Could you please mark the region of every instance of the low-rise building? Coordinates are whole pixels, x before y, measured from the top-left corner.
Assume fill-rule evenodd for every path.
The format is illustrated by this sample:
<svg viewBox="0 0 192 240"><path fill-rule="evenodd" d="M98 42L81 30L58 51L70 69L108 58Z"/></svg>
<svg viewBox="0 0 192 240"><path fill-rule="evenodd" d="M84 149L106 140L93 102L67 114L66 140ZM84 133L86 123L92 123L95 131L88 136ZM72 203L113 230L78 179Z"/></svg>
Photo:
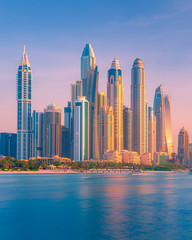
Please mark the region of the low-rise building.
<svg viewBox="0 0 192 240"><path fill-rule="evenodd" d="M153 164L155 165L159 165L164 164L169 162L169 156L167 152L156 152L154 153L154 157Z"/></svg>
<svg viewBox="0 0 192 240"><path fill-rule="evenodd" d="M122 161L122 157L121 153L120 153L116 150L108 150L110 151L106 151L103 155L103 160L110 161L118 162L121 163Z"/></svg>
<svg viewBox="0 0 192 240"><path fill-rule="evenodd" d="M152 165L151 153L147 152L149 153L146 153L142 154L142 156L140 158L141 163L145 165Z"/></svg>
<svg viewBox="0 0 192 240"><path fill-rule="evenodd" d="M140 157L138 153L136 152L124 150L120 151L120 153L122 157L122 162L125 163L129 163L138 164L139 166L140 162Z"/></svg>

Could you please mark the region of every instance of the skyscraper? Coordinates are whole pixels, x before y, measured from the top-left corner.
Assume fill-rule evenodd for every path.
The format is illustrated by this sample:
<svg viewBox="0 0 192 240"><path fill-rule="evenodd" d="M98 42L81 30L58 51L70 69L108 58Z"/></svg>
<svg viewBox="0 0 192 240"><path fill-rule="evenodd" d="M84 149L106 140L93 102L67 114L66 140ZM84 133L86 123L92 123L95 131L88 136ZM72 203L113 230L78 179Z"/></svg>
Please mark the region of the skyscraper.
<svg viewBox="0 0 192 240"><path fill-rule="evenodd" d="M143 62L139 59L138 58L134 61L131 74L131 107L133 114L133 126L132 130L133 138L133 151L135 151L139 153L139 155L142 155L146 150L145 145L146 139L145 135L146 131L145 119L145 73L143 65Z"/></svg>
<svg viewBox="0 0 192 240"><path fill-rule="evenodd" d="M154 107L153 107L156 118L156 150L159 152L163 151L164 152L166 151L165 142L165 109L164 104L163 89L161 84L155 91L154 103Z"/></svg>
<svg viewBox="0 0 192 240"><path fill-rule="evenodd" d="M171 115L171 97L168 95L164 95L164 104L165 112L164 110L165 116L165 134L166 152L168 152L170 158L171 158L173 151L173 147L172 132Z"/></svg>
<svg viewBox="0 0 192 240"><path fill-rule="evenodd" d="M81 79L83 82L83 96L86 96L87 89L87 81L88 71L90 70L94 70L96 66L96 60L95 55L90 43L87 43L85 47L82 54L81 61Z"/></svg>
<svg viewBox="0 0 192 240"><path fill-rule="evenodd" d="M90 153L90 158L95 160L99 160L99 154L98 135L98 88L99 76L98 67L96 66L94 70L90 70L88 71L87 80L86 97L89 102L89 131L90 137L89 135L90 146L89 155Z"/></svg>
<svg viewBox="0 0 192 240"><path fill-rule="evenodd" d="M82 96L83 85L81 84L83 84L82 80L77 80L75 84L71 84L71 146L70 144L71 150L71 159L73 159L73 144L74 138L73 140L74 134L74 109L73 111L74 107L74 104L77 99Z"/></svg>
<svg viewBox="0 0 192 240"><path fill-rule="evenodd" d="M148 104L149 103L145 102L145 153L148 153Z"/></svg>
<svg viewBox="0 0 192 240"><path fill-rule="evenodd" d="M44 157L48 157L50 158L55 156L56 155L61 156L61 110L53 103L52 102L45 110L44 108L43 121L43 155Z"/></svg>
<svg viewBox="0 0 192 240"><path fill-rule="evenodd" d="M22 58L18 69L17 78L17 159L21 160L22 159L29 159L30 156L31 158L31 102L32 80L32 73L31 69L25 49L25 44Z"/></svg>
<svg viewBox="0 0 192 240"><path fill-rule="evenodd" d="M16 159L17 157L17 134L13 133L3 132L4 133L0 133L0 155L12 157Z"/></svg>
<svg viewBox="0 0 192 240"><path fill-rule="evenodd" d="M70 158L71 154L70 150L71 148L70 133L71 135L70 130L71 129L64 127L66 126L62 126L61 132L62 136L62 146L61 157L63 157Z"/></svg>
<svg viewBox="0 0 192 240"><path fill-rule="evenodd" d="M192 144L190 142L189 147L189 165L192 165Z"/></svg>
<svg viewBox="0 0 192 240"><path fill-rule="evenodd" d="M110 69L108 71L107 93L107 104L113 108L114 120L114 149L120 151L123 149L123 90L122 75L122 71L119 65L119 61L114 58L111 65Z"/></svg>
<svg viewBox="0 0 192 240"><path fill-rule="evenodd" d="M64 107L64 124L67 129L71 129L71 102L68 102L68 106L66 107Z"/></svg>
<svg viewBox="0 0 192 240"><path fill-rule="evenodd" d="M77 98L82 96L82 82L81 80L77 80L75 84L71 84L71 107L73 110L74 103L77 99Z"/></svg>
<svg viewBox="0 0 192 240"><path fill-rule="evenodd" d="M132 111L130 107L125 107L124 105L123 112L123 133L124 145L124 149L129 150L127 151L132 151Z"/></svg>
<svg viewBox="0 0 192 240"><path fill-rule="evenodd" d="M156 152L156 118L153 110L152 107L148 107L148 152L151 153L151 157L152 161L154 157L154 153Z"/></svg>
<svg viewBox="0 0 192 240"><path fill-rule="evenodd" d="M162 85L161 85L156 89L155 93L154 104L154 111L156 118L156 145L157 151L169 152L168 153L170 158L173 151L172 131L171 118L171 99L169 95L164 95Z"/></svg>
<svg viewBox="0 0 192 240"><path fill-rule="evenodd" d="M180 160L180 164L188 165L189 163L189 136L187 130L183 127L180 131L178 137L178 157Z"/></svg>
<svg viewBox="0 0 192 240"><path fill-rule="evenodd" d="M98 129L99 143L100 159L102 159L105 152L106 151L110 150L114 150L114 118L113 111L112 107L106 106L102 106L99 111L98 122Z"/></svg>
<svg viewBox="0 0 192 240"><path fill-rule="evenodd" d="M42 157L43 151L42 153L43 145L43 114L42 112L38 112L34 110L33 112L32 119L32 157L34 157L36 158L37 156Z"/></svg>
<svg viewBox="0 0 192 240"><path fill-rule="evenodd" d="M80 97L75 101L74 108L74 138L73 155L73 159L76 161L89 160L89 103L86 99L85 97Z"/></svg>
<svg viewBox="0 0 192 240"><path fill-rule="evenodd" d="M100 107L106 106L107 103L106 96L105 92L99 92L98 95L98 114L99 112Z"/></svg>

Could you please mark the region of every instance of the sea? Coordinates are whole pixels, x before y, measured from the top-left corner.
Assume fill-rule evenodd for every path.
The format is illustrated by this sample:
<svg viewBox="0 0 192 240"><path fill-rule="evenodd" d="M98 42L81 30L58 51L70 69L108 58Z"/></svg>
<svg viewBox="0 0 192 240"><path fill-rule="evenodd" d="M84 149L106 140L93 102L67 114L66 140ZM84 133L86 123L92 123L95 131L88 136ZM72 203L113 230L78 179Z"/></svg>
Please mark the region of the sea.
<svg viewBox="0 0 192 240"><path fill-rule="evenodd" d="M111 240L115 239L148 240L179 240L192 239L192 174L188 173L176 173L156 172L158 173L124 174L87 174L83 173L47 174L0 174L0 239L5 240L86 240Z"/></svg>

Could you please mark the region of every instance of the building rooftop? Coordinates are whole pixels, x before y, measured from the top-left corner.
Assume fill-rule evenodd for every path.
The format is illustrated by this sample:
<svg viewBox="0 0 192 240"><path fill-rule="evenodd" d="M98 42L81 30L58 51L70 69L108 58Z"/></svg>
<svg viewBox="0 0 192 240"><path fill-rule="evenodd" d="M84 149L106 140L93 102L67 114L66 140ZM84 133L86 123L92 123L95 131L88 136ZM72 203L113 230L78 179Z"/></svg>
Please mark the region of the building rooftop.
<svg viewBox="0 0 192 240"><path fill-rule="evenodd" d="M25 50L25 43L24 45L24 49L22 58L20 62L20 66L25 65L30 66L27 54Z"/></svg>
<svg viewBox="0 0 192 240"><path fill-rule="evenodd" d="M115 58L112 60L111 67L111 69L116 69L116 70L120 69L119 61Z"/></svg>
<svg viewBox="0 0 192 240"><path fill-rule="evenodd" d="M92 48L90 43L87 43L85 47L84 48L82 55L83 56L90 56L95 57L95 55L93 49L94 48Z"/></svg>

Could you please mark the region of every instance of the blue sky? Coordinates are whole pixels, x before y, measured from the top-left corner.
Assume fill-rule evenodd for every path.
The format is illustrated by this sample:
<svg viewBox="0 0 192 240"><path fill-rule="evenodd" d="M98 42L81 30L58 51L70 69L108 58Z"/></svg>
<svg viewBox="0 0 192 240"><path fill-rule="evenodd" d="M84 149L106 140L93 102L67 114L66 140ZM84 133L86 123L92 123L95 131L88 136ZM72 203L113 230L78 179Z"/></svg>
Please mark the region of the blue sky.
<svg viewBox="0 0 192 240"><path fill-rule="evenodd" d="M91 43L95 53L100 74L99 90L106 91L107 71L113 58L117 58L123 71L124 101L126 105L130 105L130 80L132 63L136 57L140 57L143 61L146 74L146 99L152 106L155 89L158 85L163 84L164 92L172 96L172 118L174 142L176 143L179 129L184 125L192 136L192 128L191 123L192 113L190 106L192 99L191 91L192 87L192 1L182 0L163 0L159 1L145 0L132 1L128 0L110 1L106 0L88 1L68 1L50 0L42 1L0 0L0 103L0 109L2 113L0 121L0 131L16 131L16 73L22 54L24 42L26 44L26 48L33 73L33 109L42 110L53 101L62 109L70 98L70 84L80 79L80 59L84 46L87 42Z"/></svg>

